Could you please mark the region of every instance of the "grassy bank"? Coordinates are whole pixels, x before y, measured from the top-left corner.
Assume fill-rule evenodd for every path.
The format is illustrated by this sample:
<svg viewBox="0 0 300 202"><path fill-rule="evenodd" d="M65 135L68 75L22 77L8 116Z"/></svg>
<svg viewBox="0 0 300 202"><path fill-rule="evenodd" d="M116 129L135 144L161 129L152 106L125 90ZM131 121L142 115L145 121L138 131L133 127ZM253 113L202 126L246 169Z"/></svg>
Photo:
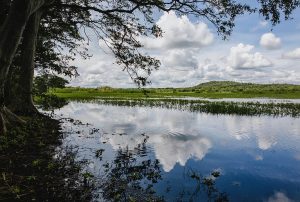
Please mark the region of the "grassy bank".
<svg viewBox="0 0 300 202"><path fill-rule="evenodd" d="M116 98L128 98L133 99L150 97L151 98L183 97L191 97L214 98L267 98L290 99L300 99L300 85L282 84L257 84L245 83L231 82L228 81L224 82L210 82L201 84L193 87L185 88L149 88L145 89L146 93L138 89L126 89L105 87L97 88L82 88L70 87L62 89L52 89L51 92L58 96L62 98L73 99L89 99L113 97Z"/></svg>
<svg viewBox="0 0 300 202"><path fill-rule="evenodd" d="M14 126L9 129L7 134L0 136L0 201L89 201L92 195L91 186L87 184L81 172L81 166L82 162L75 162L75 153L70 149L66 149L61 154L54 150L62 143L60 142L61 136L59 122L50 118L38 116L39 117L29 118L24 117L28 122L22 126ZM56 158L53 158L55 153Z"/></svg>

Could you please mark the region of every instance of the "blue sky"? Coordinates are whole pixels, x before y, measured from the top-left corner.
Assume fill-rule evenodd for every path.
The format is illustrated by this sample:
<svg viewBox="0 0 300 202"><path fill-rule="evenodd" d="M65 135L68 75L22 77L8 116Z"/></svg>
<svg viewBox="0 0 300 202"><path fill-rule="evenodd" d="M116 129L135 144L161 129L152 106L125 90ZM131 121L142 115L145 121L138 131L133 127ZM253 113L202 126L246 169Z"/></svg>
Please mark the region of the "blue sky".
<svg viewBox="0 0 300 202"><path fill-rule="evenodd" d="M152 84L148 87L183 87L196 85L200 83L215 80L230 80L244 82L267 83L289 83L300 84L300 68L299 64L300 58L300 9L298 9L292 14L293 19L288 21L282 21L279 25L272 27L270 22L265 21L259 14L245 15L238 17L233 33L228 40L224 41L217 35L215 27L210 23L201 19L195 19L184 16L179 17L172 13L162 13L157 16L157 23L164 31L163 38L158 39L154 39L150 37L140 39L145 46L145 51L151 55L161 60L162 65L158 71L153 72L150 78ZM79 66L80 77L71 80L71 86L96 87L102 86L123 87L133 87L135 86L127 74L114 62L114 58L101 41L93 40L89 46L90 52L94 56L88 60L76 59L73 64Z"/></svg>

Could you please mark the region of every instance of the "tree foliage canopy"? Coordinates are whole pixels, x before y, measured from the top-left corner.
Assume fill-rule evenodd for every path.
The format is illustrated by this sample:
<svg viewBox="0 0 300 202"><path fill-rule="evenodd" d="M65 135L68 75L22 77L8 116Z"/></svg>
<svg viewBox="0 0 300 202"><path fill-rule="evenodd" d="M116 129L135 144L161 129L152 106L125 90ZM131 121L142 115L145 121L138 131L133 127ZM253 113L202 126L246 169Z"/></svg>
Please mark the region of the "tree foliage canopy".
<svg viewBox="0 0 300 202"><path fill-rule="evenodd" d="M105 0L3 0L0 3L0 126L4 125L8 116L14 118L5 106L4 86L8 87L9 82L5 84L9 77L9 71L12 77L19 77L10 70L17 68L25 70L21 74L19 83L27 84L22 96L32 96L32 86L33 68L35 67L42 72L48 74L53 72L70 76L77 75L76 67L72 66L70 62L78 56L85 58L89 57L87 49L83 46L85 42L89 43L90 39L89 33L93 33L108 46L115 57L116 62L125 70L139 87L147 84L149 75L160 66L160 61L146 54L142 44L139 40L142 36L163 37L162 29L156 25L155 20L156 13L173 11L178 15L183 15L206 19L214 25L218 34L225 38L230 35L235 25L235 18L246 13L258 12L274 25L278 24L283 19L290 19L292 13L300 4L300 0L256 0L258 6L253 8L244 1L225 0ZM33 105L30 97L27 105ZM27 35L23 33L27 29ZM26 82L20 82L25 78ZM26 44L21 51L23 44Z"/></svg>
<svg viewBox="0 0 300 202"><path fill-rule="evenodd" d="M232 0L224 0L220 1L212 0L170 0L166 1L158 0L117 0L113 1L107 0L53 0L45 3L43 7L44 14L41 21L36 56L36 67L40 70L47 73L53 71L57 73L71 76L78 75L75 67L70 65L70 61L73 61L77 55L88 58L87 48L83 48L82 44L90 40L89 34L91 31L109 47L116 58L116 62L122 66L124 71L128 72L130 76L139 86L147 84L147 79L153 70L158 68L160 64L159 60L143 53L143 46L138 39L142 36L147 36L162 37L164 32L155 24L154 13L163 11L166 12L173 11L180 15L187 15L205 19L211 22L215 27L217 31L223 38L227 38L231 33L235 25L234 21L237 16L247 13L258 12L274 25L278 24L281 20L283 15L285 19L291 18L291 14L300 4L300 0L257 0L259 7L253 8L247 4ZM8 12L11 0L3 0L0 5L4 7L0 12L0 16L5 16Z"/></svg>
<svg viewBox="0 0 300 202"><path fill-rule="evenodd" d="M155 23L153 12L160 11L166 12L173 11L180 15L188 15L205 18L211 22L216 28L219 34L225 37L229 36L234 26L234 20L237 16L245 13L255 11L247 5L241 4L231 0L215 1L200 1L196 0L184 1L175 0L170 1L152 0L121 0L111 1L105 0L101 1L97 0L91 1L83 0L71 1L67 0L65 1L56 1L55 5L66 13L73 12L85 12L85 20L78 22L81 28L85 34L85 30L90 29L97 35L99 39L103 40L113 53L118 64L122 66L124 71L127 71L131 78L140 86L146 85L148 77L153 70L158 68L160 63L157 59L145 54L142 49L143 46L138 39L142 36L149 36L160 37L163 35L162 31Z"/></svg>
<svg viewBox="0 0 300 202"><path fill-rule="evenodd" d="M298 7L300 6L300 1L298 0L258 0L259 4L260 2L261 7L258 9L260 14L261 14L266 18L264 19L269 20L271 21L273 25L275 25L281 22L282 15L285 17L282 17L286 20L290 19L293 11Z"/></svg>

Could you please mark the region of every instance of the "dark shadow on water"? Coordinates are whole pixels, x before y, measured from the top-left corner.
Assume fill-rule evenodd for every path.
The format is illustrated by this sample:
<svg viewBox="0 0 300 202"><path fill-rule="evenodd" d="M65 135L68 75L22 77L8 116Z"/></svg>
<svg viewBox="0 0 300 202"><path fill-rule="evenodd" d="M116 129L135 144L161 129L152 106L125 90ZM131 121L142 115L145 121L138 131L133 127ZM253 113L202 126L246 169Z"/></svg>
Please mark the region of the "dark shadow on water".
<svg viewBox="0 0 300 202"><path fill-rule="evenodd" d="M10 129L6 135L0 136L0 201L78 201L91 201L93 197L93 185L92 180L87 178L86 174L81 172L87 162L76 159L77 154L75 148L69 147L64 147L60 149L62 133L60 131L59 122L47 117L36 117L27 121L27 124L21 127L15 127Z"/></svg>
<svg viewBox="0 0 300 202"><path fill-rule="evenodd" d="M49 95L47 94L48 95L43 95L38 98L40 99L37 99L36 103L41 110L48 111L52 111L56 109L60 109L61 108L69 103L66 99L58 97L58 96L50 94Z"/></svg>

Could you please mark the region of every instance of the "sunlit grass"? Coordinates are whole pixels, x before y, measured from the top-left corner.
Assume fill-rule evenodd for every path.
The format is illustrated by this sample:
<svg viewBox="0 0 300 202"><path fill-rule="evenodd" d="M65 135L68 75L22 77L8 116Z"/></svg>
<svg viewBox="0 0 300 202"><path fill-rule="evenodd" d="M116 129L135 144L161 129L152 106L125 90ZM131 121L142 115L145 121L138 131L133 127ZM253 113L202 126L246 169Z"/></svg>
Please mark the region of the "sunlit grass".
<svg viewBox="0 0 300 202"><path fill-rule="evenodd" d="M290 99L300 99L300 85L280 84L248 84L232 82L209 82L194 87L188 88L148 88L143 90L134 88L125 88L127 89L105 87L97 88L86 88L70 87L62 89L52 89L51 92L62 98L75 99L93 99L101 97L135 98L144 98L148 97L155 98L180 97L191 97L214 98L267 98Z"/></svg>

